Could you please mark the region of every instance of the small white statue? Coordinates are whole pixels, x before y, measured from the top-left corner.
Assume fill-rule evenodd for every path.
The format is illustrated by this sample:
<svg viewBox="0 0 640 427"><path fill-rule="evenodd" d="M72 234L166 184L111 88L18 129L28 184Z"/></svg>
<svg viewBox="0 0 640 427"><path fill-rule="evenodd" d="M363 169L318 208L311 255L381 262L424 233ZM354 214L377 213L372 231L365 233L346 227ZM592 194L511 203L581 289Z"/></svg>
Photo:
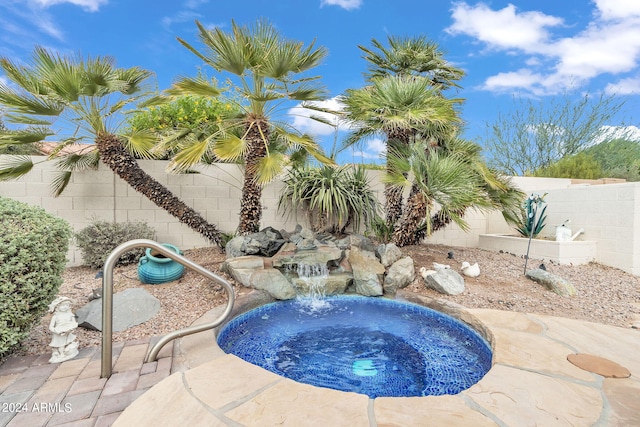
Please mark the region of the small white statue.
<svg viewBox="0 0 640 427"><path fill-rule="evenodd" d="M479 266L477 262L472 265L468 262L466 261L462 263L461 268L463 275L474 278L479 276L480 274L480 270Z"/></svg>
<svg viewBox="0 0 640 427"><path fill-rule="evenodd" d="M49 345L53 347L52 356L49 360L50 363L59 363L74 358L78 353L78 343L75 341L76 337L73 332L78 326L75 315L71 312L71 300L66 297L57 297L49 306L49 312L54 312L50 324L49 329L52 333L52 339Z"/></svg>

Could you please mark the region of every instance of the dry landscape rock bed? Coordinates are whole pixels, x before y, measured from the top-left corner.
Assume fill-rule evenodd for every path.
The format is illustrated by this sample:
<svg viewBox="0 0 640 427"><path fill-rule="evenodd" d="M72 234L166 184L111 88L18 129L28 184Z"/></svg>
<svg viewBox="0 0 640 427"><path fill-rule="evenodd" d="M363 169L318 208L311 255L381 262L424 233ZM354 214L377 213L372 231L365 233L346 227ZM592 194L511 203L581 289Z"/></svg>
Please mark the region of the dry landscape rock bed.
<svg viewBox="0 0 640 427"><path fill-rule="evenodd" d="M469 308L486 308L551 315L589 321L628 328L640 319L640 278L617 269L594 263L583 265L559 265L543 260L529 259L529 269L544 263L548 271L571 282L576 287L576 295L569 297L559 296L523 276L524 259L507 253L498 253L480 249L427 244L402 248L403 254L413 257L416 271L421 267L432 268L433 262L449 265L458 271L462 262L479 263L482 274L476 278L465 278L466 290L461 295L447 296L425 287L422 277L418 273L414 282L405 290L433 298L451 301ZM114 342L134 340L149 336L163 335L189 325L213 307L226 303L224 290L203 277L186 269L182 279L161 285L142 285L137 277L137 265L116 267L114 271L114 293L132 287L142 287L162 302L160 312L147 322L113 335ZM73 267L66 270L59 294L72 298L74 312L86 303L93 290L102 286L102 279L96 277L97 270L86 267ZM185 256L233 283L237 295L250 291L238 285L228 276L219 270L226 255L216 248L202 248L185 251ZM49 313L32 330L30 336L16 354L45 354L50 352ZM80 348L101 346L101 332L78 328L76 333ZM453 252L453 259L447 259L448 252Z"/></svg>

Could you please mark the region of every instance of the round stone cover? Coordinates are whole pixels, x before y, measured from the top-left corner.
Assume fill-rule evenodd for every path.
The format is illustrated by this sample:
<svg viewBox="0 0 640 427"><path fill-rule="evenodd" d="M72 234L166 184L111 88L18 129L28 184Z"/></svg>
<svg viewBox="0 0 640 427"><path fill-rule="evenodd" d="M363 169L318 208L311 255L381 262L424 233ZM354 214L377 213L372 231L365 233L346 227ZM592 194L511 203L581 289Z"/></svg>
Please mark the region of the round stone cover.
<svg viewBox="0 0 640 427"><path fill-rule="evenodd" d="M608 378L626 378L630 376L630 371L622 366L610 360L600 357L588 354L571 354L567 356L567 360L576 366L584 370L601 375Z"/></svg>

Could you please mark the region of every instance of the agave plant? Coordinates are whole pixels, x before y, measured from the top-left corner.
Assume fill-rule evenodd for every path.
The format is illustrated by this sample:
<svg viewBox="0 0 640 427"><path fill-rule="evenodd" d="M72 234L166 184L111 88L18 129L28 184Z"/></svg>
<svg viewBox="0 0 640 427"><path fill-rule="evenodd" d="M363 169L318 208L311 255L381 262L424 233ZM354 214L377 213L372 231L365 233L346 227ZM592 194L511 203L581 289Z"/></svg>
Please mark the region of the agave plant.
<svg viewBox="0 0 640 427"><path fill-rule="evenodd" d="M520 223L516 229L523 237L530 237L535 238L542 230L545 226L546 216L546 204L544 200L545 195L541 196L538 194L531 194L524 202L522 218Z"/></svg>

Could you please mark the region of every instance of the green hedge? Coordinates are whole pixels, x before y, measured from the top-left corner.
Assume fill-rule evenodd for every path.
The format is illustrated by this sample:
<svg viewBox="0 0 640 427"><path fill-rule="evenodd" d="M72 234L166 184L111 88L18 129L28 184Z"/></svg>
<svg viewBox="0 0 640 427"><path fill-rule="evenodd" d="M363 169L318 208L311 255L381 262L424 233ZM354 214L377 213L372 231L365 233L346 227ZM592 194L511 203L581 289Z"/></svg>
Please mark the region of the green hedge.
<svg viewBox="0 0 640 427"><path fill-rule="evenodd" d="M67 222L48 213L41 208L35 207L0 196L0 359L18 346L28 334L33 325L46 311L50 302L54 299L61 284L72 229Z"/></svg>

